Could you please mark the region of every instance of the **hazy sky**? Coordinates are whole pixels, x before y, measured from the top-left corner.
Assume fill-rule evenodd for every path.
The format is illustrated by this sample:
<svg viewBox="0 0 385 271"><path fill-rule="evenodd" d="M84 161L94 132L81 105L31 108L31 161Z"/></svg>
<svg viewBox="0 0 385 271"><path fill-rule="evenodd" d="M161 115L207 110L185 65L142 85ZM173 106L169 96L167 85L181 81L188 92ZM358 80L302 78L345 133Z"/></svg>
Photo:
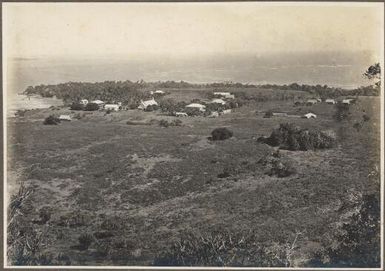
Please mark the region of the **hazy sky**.
<svg viewBox="0 0 385 271"><path fill-rule="evenodd" d="M383 3L371 4L341 4L301 4L285 3L267 4L249 3L75 3L3 3L3 36L7 56L30 57L50 56L59 57L78 57L83 56L92 57L113 55L130 57L145 54L157 54L173 56L189 55L250 53L258 55L268 52L319 51L354 51L369 50L379 57L383 41Z"/></svg>

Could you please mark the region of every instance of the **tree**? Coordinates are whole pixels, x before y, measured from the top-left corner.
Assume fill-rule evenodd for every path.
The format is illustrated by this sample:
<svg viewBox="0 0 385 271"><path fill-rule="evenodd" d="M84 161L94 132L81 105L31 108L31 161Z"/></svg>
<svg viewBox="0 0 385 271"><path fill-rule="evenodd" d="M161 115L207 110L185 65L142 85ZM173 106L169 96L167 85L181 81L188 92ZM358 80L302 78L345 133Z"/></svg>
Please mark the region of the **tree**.
<svg viewBox="0 0 385 271"><path fill-rule="evenodd" d="M375 63L368 68L364 74L364 76L370 80L374 79L378 80L375 84L376 87L380 87L381 81L381 68L379 63Z"/></svg>

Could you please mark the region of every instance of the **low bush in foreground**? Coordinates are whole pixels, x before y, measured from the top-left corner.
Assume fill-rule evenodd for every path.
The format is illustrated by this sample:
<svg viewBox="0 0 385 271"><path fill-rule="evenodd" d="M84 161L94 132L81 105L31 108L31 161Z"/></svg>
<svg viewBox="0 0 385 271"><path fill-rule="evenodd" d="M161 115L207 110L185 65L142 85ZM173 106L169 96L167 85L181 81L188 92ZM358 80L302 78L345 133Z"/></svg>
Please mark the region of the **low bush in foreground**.
<svg viewBox="0 0 385 271"><path fill-rule="evenodd" d="M178 119L177 119L175 120L174 120L170 122L166 120L160 120L159 122L159 126L167 128L167 127L172 126L182 126L182 121Z"/></svg>
<svg viewBox="0 0 385 271"><path fill-rule="evenodd" d="M215 141L216 140L225 140L231 138L233 136L233 132L226 128L217 128L213 130L211 134L212 136L212 138L211 139Z"/></svg>
<svg viewBox="0 0 385 271"><path fill-rule="evenodd" d="M168 247L163 250L156 258L153 263L156 266L241 266L245 267L250 266L274 266L287 267L291 265L292 259L291 255L296 243L297 236L292 244L286 243L281 244L275 243L257 243L255 236L252 232L244 233L240 232L236 233L230 233L226 231L215 232L202 234L188 233Z"/></svg>
<svg viewBox="0 0 385 271"><path fill-rule="evenodd" d="M60 119L52 115L48 116L44 121L43 124L46 125L58 125L60 123Z"/></svg>
<svg viewBox="0 0 385 271"><path fill-rule="evenodd" d="M290 123L286 123L284 124L280 124L280 128L273 130L269 138L262 137L257 140L261 142L265 143L271 146L277 146L284 149L295 151L299 150L304 151L318 149L322 149L334 147L336 139L331 136L323 132L315 130L302 129Z"/></svg>

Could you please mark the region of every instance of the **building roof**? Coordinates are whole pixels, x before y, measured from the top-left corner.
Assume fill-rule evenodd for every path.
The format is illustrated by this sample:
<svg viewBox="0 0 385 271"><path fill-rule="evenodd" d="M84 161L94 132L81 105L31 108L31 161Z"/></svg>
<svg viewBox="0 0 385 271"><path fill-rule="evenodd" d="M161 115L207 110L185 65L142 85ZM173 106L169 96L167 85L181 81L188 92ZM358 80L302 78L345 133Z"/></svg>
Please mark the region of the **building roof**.
<svg viewBox="0 0 385 271"><path fill-rule="evenodd" d="M226 101L225 101L221 99L214 99L210 102L212 103L225 104L226 104Z"/></svg>
<svg viewBox="0 0 385 271"><path fill-rule="evenodd" d="M214 95L231 95L231 93L229 92L214 92Z"/></svg>
<svg viewBox="0 0 385 271"><path fill-rule="evenodd" d="M308 113L304 115L305 117L309 118L314 117L315 118L318 116L316 114L312 113Z"/></svg>
<svg viewBox="0 0 385 271"><path fill-rule="evenodd" d="M71 119L70 115L60 115L59 118L61 120L71 120Z"/></svg>
<svg viewBox="0 0 385 271"><path fill-rule="evenodd" d="M188 105L185 107L194 108L206 108L206 106L198 103L192 103Z"/></svg>
<svg viewBox="0 0 385 271"><path fill-rule="evenodd" d="M106 103L105 108L110 107L120 107L120 105L116 104L107 104Z"/></svg>
<svg viewBox="0 0 385 271"><path fill-rule="evenodd" d="M104 102L100 100L95 100L90 103L99 104L104 104Z"/></svg>
<svg viewBox="0 0 385 271"><path fill-rule="evenodd" d="M149 100L143 101L141 101L141 103L138 108L147 108L149 106L154 105L158 105L158 104L154 99L154 98Z"/></svg>

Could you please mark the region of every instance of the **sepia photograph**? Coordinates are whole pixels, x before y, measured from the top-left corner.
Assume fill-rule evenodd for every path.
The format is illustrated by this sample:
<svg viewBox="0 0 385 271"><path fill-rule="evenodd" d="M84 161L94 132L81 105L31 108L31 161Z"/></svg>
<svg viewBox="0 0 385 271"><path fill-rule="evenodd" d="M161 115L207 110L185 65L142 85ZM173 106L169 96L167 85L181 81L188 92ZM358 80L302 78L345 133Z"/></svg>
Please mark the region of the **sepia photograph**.
<svg viewBox="0 0 385 271"><path fill-rule="evenodd" d="M383 270L384 96L382 70L384 66L384 2L219 2L2 2L3 223L3 268L102 269L294 269L350 269Z"/></svg>

